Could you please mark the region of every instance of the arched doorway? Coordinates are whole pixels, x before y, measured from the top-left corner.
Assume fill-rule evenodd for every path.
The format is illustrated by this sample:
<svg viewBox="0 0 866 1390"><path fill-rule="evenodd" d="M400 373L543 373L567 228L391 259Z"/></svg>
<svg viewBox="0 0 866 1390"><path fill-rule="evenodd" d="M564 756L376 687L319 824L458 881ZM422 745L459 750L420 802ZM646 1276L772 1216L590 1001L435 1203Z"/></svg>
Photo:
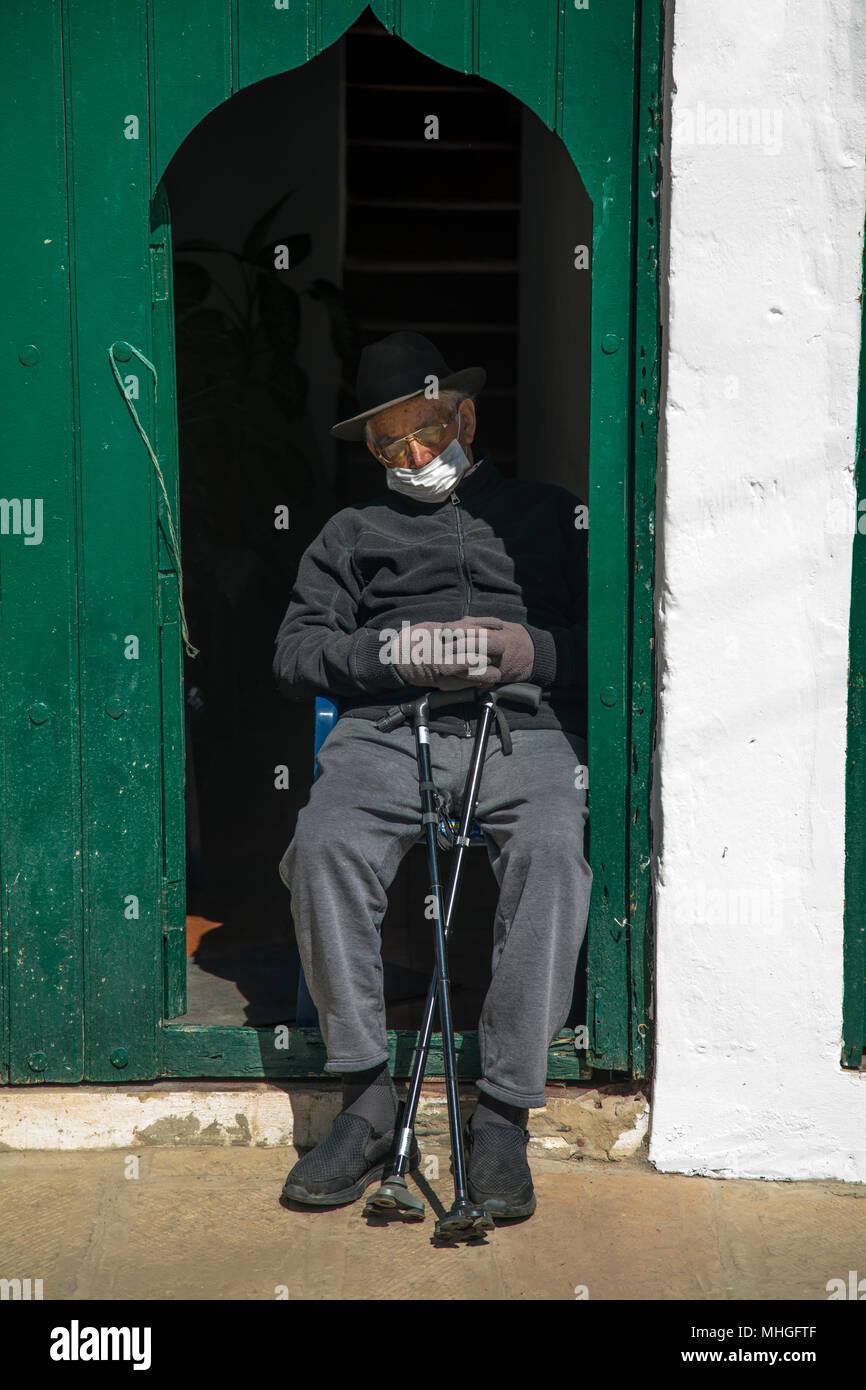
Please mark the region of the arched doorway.
<svg viewBox="0 0 866 1390"><path fill-rule="evenodd" d="M69 254L50 287L55 309L70 322L72 353L54 376L57 455L66 459L74 512L66 542L80 565L76 580L60 586L79 645L66 653L71 706L81 711L82 913L56 941L78 984L68 993L41 1078L107 1081L169 1075L311 1075L321 1070L315 1041L294 1032L278 1043L272 1031L165 1023L180 995L178 944L185 940L182 653L178 577L170 532L179 510L168 207L158 190L168 164L192 128L235 92L309 61L336 41L364 10L359 3L235 5L217 13L202 0L156 0L150 12L96 16L87 0L73 0L40 58L60 97L34 143L65 140ZM596 1066L645 1072L649 1001L645 930L651 638L651 524L655 407L657 74L660 8L656 0L619 0L615 5L581 7L515 0L493 6L456 0L447 10L405 0L371 7L385 28L439 64L484 78L511 93L561 138L592 202L590 374L590 745L594 897L588 946L590 1059ZM41 1034L24 1010L10 1010L10 1080L31 1080ZM581 275L580 248L563 218L561 247ZM39 958L38 926L23 922L18 940ZM128 408L132 403L154 448L159 475ZM3 580L14 594L22 561L14 555ZM56 796L43 806L46 825L60 812ZM68 863L68 840L54 851L59 866ZM65 824L76 826L74 791ZM4 873L15 882L14 854ZM27 403L39 409L39 385Z"/></svg>

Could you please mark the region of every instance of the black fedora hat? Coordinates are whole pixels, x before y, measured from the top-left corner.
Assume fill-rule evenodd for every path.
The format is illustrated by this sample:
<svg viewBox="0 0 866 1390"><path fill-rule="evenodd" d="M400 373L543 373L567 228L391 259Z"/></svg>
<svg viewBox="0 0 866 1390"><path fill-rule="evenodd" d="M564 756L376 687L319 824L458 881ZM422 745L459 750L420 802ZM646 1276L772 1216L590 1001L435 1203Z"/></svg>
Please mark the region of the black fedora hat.
<svg viewBox="0 0 866 1390"><path fill-rule="evenodd" d="M366 421L382 410L423 393L428 387L430 376L437 379L437 391L460 390L472 395L482 388L486 380L486 371L479 366L453 372L433 343L421 334L409 331L393 333L363 349L360 358L355 392L361 409L357 415L334 425L329 433L341 439L357 440L364 438Z"/></svg>

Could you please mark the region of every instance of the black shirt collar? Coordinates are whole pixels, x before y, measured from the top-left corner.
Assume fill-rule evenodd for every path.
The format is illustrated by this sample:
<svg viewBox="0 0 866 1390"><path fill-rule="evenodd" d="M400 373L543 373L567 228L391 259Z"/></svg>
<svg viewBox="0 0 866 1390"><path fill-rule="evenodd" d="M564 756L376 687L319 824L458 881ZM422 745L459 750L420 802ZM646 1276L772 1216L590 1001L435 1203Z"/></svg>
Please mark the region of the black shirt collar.
<svg viewBox="0 0 866 1390"><path fill-rule="evenodd" d="M461 500L473 497L483 489L501 477L500 472L487 453L478 462L478 467L474 469L469 477L465 477L458 481L455 490Z"/></svg>

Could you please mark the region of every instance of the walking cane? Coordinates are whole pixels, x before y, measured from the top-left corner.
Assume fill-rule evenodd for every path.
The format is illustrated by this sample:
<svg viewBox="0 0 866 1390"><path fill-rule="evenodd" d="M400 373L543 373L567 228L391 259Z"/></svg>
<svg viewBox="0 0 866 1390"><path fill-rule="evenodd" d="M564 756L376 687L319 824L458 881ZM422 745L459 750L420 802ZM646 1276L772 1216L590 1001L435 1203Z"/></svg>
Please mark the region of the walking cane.
<svg viewBox="0 0 866 1390"><path fill-rule="evenodd" d="M481 706L472 760L466 781L447 906L443 908L436 839L439 815L435 807L429 748L429 710L451 703L464 703L475 698L475 690L451 692L434 691L394 708L376 724L382 732L394 729L407 719L413 719L423 811L422 816L434 910L434 936L436 969L428 991L424 1019L399 1136L393 1172L365 1204L364 1215L380 1215L387 1210L398 1210L409 1220L424 1220L425 1202L409 1191L405 1180L421 1087L429 1053L437 996L443 1043L455 1196L453 1208L435 1223L435 1235L445 1241L469 1238L495 1227L488 1211L471 1203L467 1192L447 963L446 942L456 905L470 829L478 800L486 747L493 718L497 719L506 756L512 752L508 724L498 703L502 698L537 710L542 692L540 687L526 683L514 683L478 692Z"/></svg>

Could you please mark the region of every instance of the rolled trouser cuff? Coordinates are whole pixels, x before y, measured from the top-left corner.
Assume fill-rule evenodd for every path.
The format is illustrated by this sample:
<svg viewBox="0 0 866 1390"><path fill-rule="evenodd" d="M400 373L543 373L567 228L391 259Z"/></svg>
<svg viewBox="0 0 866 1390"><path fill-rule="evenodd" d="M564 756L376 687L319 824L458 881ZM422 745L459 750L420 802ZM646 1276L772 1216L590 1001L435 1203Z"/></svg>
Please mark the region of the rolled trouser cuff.
<svg viewBox="0 0 866 1390"><path fill-rule="evenodd" d="M328 1059L325 1064L324 1070L329 1073L338 1072L350 1072L367 1070L390 1062L390 1056L389 1052L375 1054L363 1059Z"/></svg>
<svg viewBox="0 0 866 1390"><path fill-rule="evenodd" d="M508 1090L483 1078L475 1083L477 1088L483 1092L513 1107L522 1109L545 1107L547 1099L545 1093L524 1093Z"/></svg>

